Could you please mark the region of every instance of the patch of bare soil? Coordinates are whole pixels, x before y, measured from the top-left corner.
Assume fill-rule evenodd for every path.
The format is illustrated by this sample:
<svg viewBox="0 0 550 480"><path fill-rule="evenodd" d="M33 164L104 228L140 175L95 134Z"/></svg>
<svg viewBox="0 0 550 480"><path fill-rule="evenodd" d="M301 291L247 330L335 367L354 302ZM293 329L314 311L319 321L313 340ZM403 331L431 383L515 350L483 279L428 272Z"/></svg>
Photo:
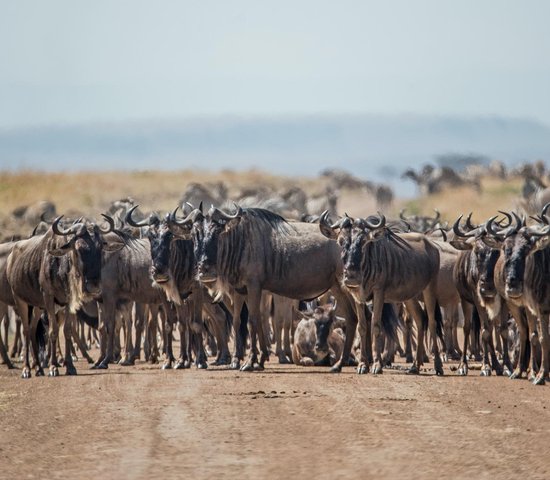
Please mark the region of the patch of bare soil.
<svg viewBox="0 0 550 480"><path fill-rule="evenodd" d="M71 377L19 379L20 371L0 368L0 478L134 478L342 478L465 478L469 479L550 478L548 443L550 436L549 387L534 387L525 380L511 380L501 377L480 378L475 370L466 378L458 377L446 367L447 376L440 378L428 372L413 377L400 370L386 370L383 375L357 376L350 367L341 374L329 374L328 369L281 366L272 361L264 372L244 373L211 367L207 370L161 371L158 365L139 364L135 367L112 366L108 371L92 371L82 362L78 362L79 376Z"/></svg>

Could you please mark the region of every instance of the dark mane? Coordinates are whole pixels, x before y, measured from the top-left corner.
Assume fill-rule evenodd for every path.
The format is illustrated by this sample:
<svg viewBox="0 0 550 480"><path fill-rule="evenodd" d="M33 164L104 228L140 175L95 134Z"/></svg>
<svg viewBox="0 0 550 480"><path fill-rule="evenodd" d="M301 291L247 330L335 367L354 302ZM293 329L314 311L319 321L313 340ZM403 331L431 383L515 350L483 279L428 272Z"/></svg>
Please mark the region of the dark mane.
<svg viewBox="0 0 550 480"><path fill-rule="evenodd" d="M279 215L269 210L261 208L244 208L243 213L247 216L251 217L269 225L273 229L280 233L289 233L290 229L290 225L286 219Z"/></svg>

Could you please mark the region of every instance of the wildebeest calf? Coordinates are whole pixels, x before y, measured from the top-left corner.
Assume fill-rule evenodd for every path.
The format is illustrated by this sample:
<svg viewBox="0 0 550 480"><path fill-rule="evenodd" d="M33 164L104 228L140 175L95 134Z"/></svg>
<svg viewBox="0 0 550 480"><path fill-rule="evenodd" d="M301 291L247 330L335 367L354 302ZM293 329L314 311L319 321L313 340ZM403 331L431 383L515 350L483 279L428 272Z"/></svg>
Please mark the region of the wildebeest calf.
<svg viewBox="0 0 550 480"><path fill-rule="evenodd" d="M343 332L340 328L334 328L335 318L335 309L336 305L327 304L316 308L310 312L298 312L302 318L298 324L294 336L294 342L292 350L292 356L293 362L297 365L310 366L330 366L334 365L341 355L345 340Z"/></svg>

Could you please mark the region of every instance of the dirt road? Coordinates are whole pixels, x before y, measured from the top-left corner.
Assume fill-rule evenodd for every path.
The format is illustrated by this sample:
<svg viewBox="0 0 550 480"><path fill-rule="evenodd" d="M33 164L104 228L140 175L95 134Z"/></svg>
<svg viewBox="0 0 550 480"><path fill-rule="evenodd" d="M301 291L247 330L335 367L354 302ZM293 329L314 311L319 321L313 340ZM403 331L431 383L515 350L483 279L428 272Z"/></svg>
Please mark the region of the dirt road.
<svg viewBox="0 0 550 480"><path fill-rule="evenodd" d="M337 376L324 369L308 369L271 363L264 372L244 373L212 368L206 371L160 371L158 366L113 367L107 371L95 372L79 361L79 376L73 377L19 379L20 371L0 368L0 478L117 478L327 478L469 478L550 478L550 387L534 387L526 381L494 377L480 378L475 370L466 378L457 377L446 368L447 377L439 378L426 373L415 377L393 369L379 376L357 376L350 367Z"/></svg>

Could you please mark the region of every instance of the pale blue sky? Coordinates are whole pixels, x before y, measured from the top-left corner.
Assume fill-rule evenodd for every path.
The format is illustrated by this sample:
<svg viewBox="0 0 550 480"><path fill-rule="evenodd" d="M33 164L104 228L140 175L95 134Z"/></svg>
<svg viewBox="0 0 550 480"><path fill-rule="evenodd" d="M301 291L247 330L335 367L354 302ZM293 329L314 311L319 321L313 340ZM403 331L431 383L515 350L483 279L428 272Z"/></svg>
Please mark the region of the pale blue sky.
<svg viewBox="0 0 550 480"><path fill-rule="evenodd" d="M497 0L353 1L291 0L175 1L97 0L86 2L72 0L0 1L0 127L42 124L220 115L270 115L304 113L406 113L529 117L550 124L550 2L542 0L518 1Z"/></svg>

